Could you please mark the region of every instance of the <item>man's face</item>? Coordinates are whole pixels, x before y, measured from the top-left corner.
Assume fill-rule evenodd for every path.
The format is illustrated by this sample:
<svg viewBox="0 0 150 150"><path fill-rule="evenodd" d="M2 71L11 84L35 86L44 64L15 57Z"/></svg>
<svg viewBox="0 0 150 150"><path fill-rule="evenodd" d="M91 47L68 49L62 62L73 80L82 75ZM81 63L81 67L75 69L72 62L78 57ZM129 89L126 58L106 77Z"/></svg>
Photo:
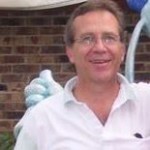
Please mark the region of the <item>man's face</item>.
<svg viewBox="0 0 150 150"><path fill-rule="evenodd" d="M67 47L67 54L69 58L71 63L75 64L75 65L79 79L81 79L84 81L92 80L96 82L101 81L106 82L104 81L109 81L114 80L115 77L116 79L116 74L118 71L120 67L120 65L124 57L124 47L123 43L120 42L119 31L119 27L118 23L116 19L110 12L106 11L92 11L94 12L90 12L78 17L74 20L74 24L75 33L74 37L75 41L72 46L73 47Z"/></svg>

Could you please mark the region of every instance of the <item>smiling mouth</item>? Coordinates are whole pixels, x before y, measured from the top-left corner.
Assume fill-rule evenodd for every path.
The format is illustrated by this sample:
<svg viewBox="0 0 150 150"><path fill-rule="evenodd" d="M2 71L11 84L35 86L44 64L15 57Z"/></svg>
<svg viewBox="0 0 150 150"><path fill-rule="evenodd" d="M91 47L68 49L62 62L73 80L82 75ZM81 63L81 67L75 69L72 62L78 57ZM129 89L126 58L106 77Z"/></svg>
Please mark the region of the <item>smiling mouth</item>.
<svg viewBox="0 0 150 150"><path fill-rule="evenodd" d="M110 62L112 60L109 59L105 60L97 59L93 59L95 60L90 60L91 63L96 64L106 64Z"/></svg>

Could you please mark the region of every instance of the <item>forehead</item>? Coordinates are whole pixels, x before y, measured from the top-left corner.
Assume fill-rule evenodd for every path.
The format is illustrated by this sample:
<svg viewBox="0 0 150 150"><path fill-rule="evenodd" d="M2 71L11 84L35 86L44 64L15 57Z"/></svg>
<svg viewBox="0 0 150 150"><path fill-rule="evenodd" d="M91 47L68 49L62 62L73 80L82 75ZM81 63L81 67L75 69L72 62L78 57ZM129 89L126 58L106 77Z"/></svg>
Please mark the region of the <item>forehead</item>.
<svg viewBox="0 0 150 150"><path fill-rule="evenodd" d="M104 10L98 11L100 10L96 11L89 12L83 15L76 17L73 24L74 30L75 35L81 34L85 34L86 32L97 33L106 32L110 32L118 34L119 32L119 24L115 16L111 13L108 11Z"/></svg>

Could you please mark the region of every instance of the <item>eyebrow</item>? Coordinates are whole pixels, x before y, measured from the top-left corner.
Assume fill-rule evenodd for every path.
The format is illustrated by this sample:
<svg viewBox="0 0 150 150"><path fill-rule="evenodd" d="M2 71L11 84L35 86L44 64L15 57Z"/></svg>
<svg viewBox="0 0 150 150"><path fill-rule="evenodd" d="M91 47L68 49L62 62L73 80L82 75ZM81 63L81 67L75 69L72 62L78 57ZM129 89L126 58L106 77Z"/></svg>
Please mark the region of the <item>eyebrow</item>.
<svg viewBox="0 0 150 150"><path fill-rule="evenodd" d="M86 32L88 33L84 33L80 35L80 39L81 38L85 36L91 35L95 35L95 34L91 32Z"/></svg>
<svg viewBox="0 0 150 150"><path fill-rule="evenodd" d="M101 35L104 36L111 35L112 36L119 37L120 39L120 35L117 33L116 33L109 31L104 31L104 33L103 31ZM95 36L95 33L91 32L87 32L82 34L78 37L77 38L77 39L82 38L86 36Z"/></svg>
<svg viewBox="0 0 150 150"><path fill-rule="evenodd" d="M119 36L119 37L121 36L117 33L111 32L105 32L101 35L106 35Z"/></svg>

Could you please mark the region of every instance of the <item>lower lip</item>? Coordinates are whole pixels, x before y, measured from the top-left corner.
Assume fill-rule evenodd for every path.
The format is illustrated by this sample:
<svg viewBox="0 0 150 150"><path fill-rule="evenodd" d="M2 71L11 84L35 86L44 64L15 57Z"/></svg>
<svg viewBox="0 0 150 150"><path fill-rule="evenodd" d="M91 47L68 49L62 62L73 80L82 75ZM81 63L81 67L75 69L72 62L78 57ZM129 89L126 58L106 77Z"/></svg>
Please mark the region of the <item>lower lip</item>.
<svg viewBox="0 0 150 150"><path fill-rule="evenodd" d="M97 67L102 68L103 66L103 68L108 66L110 62L111 61L107 61L105 62L91 62L92 64L93 65Z"/></svg>

